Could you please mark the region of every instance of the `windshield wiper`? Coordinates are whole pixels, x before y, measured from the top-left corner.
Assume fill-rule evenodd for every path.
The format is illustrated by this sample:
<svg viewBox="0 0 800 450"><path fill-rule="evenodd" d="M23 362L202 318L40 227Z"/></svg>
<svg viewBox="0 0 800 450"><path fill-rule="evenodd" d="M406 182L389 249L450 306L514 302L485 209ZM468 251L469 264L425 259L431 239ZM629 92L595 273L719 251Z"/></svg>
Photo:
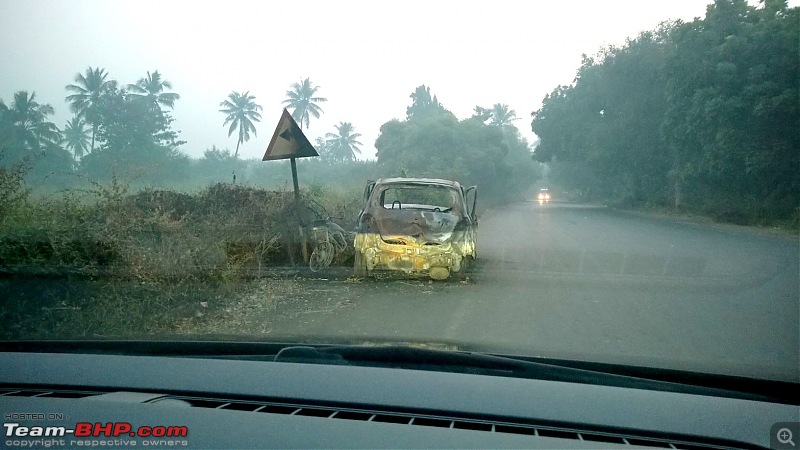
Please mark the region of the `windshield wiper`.
<svg viewBox="0 0 800 450"><path fill-rule="evenodd" d="M304 345L286 347L275 355L274 361L285 362L374 366L513 377L673 392L794 404L800 404L800 396L795 393L797 386L793 383L671 370L644 368L611 364L500 355L462 351L452 351L389 345L375 346L311 346Z"/></svg>

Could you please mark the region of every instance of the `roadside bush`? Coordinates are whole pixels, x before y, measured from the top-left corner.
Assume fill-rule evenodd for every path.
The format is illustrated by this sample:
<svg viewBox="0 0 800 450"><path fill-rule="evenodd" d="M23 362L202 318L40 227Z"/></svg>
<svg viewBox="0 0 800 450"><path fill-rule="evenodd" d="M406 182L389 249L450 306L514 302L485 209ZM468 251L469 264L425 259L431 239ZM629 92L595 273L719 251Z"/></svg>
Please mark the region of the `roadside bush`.
<svg viewBox="0 0 800 450"><path fill-rule="evenodd" d="M266 265L284 265L292 258L299 262L298 227L293 193L287 190L273 191L229 184L216 184L196 193L149 189L130 194L128 185L114 179L103 185L95 183L85 192L69 192L61 196L31 200L21 191L14 202L5 201L14 211L0 219L0 273L14 275L0 278L0 319L11 327L0 331L5 338L36 337L123 336L144 333L171 333L190 328L219 305L224 304L249 285L241 280L261 274ZM335 217L345 218L352 223L359 207L359 193L321 186L312 193L302 192L305 200L315 199ZM6 191L17 192L14 185Z"/></svg>
<svg viewBox="0 0 800 450"><path fill-rule="evenodd" d="M289 195L284 192L276 192L225 184L216 184L197 194L190 194L160 190L144 190L129 196L101 193L101 199L89 214L88 227L92 236L97 240L109 243L120 250L124 264L123 273L129 277L148 280L163 278L229 278L245 266L254 266L259 269L270 258L277 259L279 240L290 230ZM235 255L228 254L232 247L240 249ZM247 255L242 254L242 248L252 250Z"/></svg>
<svg viewBox="0 0 800 450"><path fill-rule="evenodd" d="M24 182L25 170L24 166L19 166L10 168L0 165L0 221L2 221L17 209L24 205L29 194L29 190L25 187Z"/></svg>

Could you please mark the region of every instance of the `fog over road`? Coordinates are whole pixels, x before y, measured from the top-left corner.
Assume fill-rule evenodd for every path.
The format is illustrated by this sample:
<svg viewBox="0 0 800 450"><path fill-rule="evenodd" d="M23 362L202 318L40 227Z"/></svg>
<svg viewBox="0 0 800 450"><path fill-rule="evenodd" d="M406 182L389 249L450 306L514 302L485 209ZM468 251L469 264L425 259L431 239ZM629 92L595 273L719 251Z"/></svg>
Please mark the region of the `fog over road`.
<svg viewBox="0 0 800 450"><path fill-rule="evenodd" d="M659 219L597 207L563 204L523 203L488 212L479 223L479 261L469 282L436 283L425 280L380 280L358 283L330 282L336 307L309 309L272 324L270 335L334 336L372 340L376 336L419 343L432 342L464 343L466 348L491 349L512 353L608 361L797 380L800 350L800 247L797 239L743 227L689 223L671 219Z"/></svg>

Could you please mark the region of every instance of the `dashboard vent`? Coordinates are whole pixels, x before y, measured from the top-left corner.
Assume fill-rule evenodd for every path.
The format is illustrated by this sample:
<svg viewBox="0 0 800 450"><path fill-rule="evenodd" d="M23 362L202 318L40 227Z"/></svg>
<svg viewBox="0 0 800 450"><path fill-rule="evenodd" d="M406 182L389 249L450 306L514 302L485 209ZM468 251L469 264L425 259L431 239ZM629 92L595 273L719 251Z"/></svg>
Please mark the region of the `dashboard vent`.
<svg viewBox="0 0 800 450"><path fill-rule="evenodd" d="M299 404L263 401L252 401L190 397L166 394L154 394L158 397L143 402L149 404L166 403L179 406L261 413L289 415L369 422L387 423L407 425L470 430L497 433L506 433L542 437L549 437L601 444L606 443L636 447L696 450L749 448L746 444L703 442L691 437L681 438L677 437L669 438L650 436L636 432L625 433L614 430L592 430L576 427L535 424L512 419L489 420L443 415L413 413ZM63 389L55 390L12 388L0 388L0 397L32 397L78 399L92 397L111 393Z"/></svg>
<svg viewBox="0 0 800 450"><path fill-rule="evenodd" d="M0 396L17 397L39 397L54 398L77 399L98 395L98 393L66 390L38 390L16 389L0 389Z"/></svg>
<svg viewBox="0 0 800 450"><path fill-rule="evenodd" d="M355 421L387 423L444 428L462 429L498 433L505 433L576 440L591 443L606 443L639 447L697 450L743 448L747 447L700 442L690 439L669 439L610 431L584 430L574 428L539 425L509 421L484 420L433 415L379 411L356 409L267 402L254 402L234 400L208 399L178 396L166 396L148 402L153 403L178 400L195 407L249 412L303 416Z"/></svg>

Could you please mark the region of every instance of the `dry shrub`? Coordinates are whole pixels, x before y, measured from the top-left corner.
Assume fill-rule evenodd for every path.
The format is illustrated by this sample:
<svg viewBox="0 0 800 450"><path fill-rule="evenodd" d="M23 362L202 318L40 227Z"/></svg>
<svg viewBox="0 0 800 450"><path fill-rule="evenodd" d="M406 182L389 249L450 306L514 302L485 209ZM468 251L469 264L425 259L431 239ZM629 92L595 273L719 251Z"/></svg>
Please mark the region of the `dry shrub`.
<svg viewBox="0 0 800 450"><path fill-rule="evenodd" d="M117 336L168 333L188 329L201 322L218 305L235 298L249 285L241 280L259 274L265 265L284 265L287 261L287 247L296 245L297 223L293 193L289 191L273 191L219 183L195 194L150 189L131 194L127 186L113 180L109 185L96 185L82 196L72 191L62 197L25 202L13 216L0 221L0 270L16 274L0 281L0 297L7 299L0 311L1 324L14 324L12 328L0 329L0 336L19 338L32 337ZM334 212L348 213L349 204L344 196L328 199Z"/></svg>

